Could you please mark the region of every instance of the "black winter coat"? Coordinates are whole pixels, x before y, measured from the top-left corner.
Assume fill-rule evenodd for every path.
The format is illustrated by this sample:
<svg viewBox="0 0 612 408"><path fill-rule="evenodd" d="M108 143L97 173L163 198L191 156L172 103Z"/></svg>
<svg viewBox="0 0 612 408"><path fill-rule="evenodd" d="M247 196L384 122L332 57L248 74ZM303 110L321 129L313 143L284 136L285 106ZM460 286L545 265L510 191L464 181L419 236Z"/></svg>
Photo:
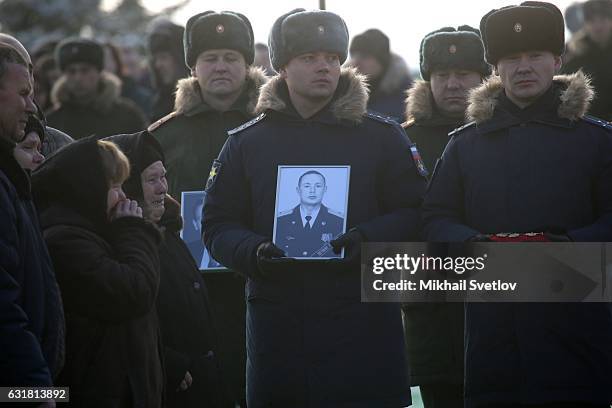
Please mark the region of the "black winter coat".
<svg viewBox="0 0 612 408"><path fill-rule="evenodd" d="M146 129L147 122L142 111L132 102L120 97L121 87L120 79L109 73L102 72L100 90L94 101L87 105L77 103L68 89L65 77L61 77L56 83L52 92L52 97L54 101L54 109L49 112L46 117L48 125L58 129L76 139L92 135L103 137L121 133L131 133Z"/></svg>
<svg viewBox="0 0 612 408"><path fill-rule="evenodd" d="M164 239L160 248L160 286L157 305L163 342L166 372L167 407L234 407L229 398L222 377L217 358L217 340L212 319L206 285L194 260L179 234L182 224L178 203L169 197L166 200L166 211L160 223L164 231ZM176 391L187 370L193 376L193 384L185 391Z"/></svg>
<svg viewBox="0 0 612 408"><path fill-rule="evenodd" d="M29 176L19 165L13 156L14 144L0 138L0 386L51 386L53 377L62 367L64 355L64 319L60 295L51 261L40 228L36 211L31 196Z"/></svg>
<svg viewBox="0 0 612 408"><path fill-rule="evenodd" d="M407 303L402 306L403 312L411 385L450 384L463 384L464 324L464 305L460 303L442 303L438 304L418 303ZM408 92L406 111L406 122L402 125L411 141L416 143L424 163L431 175L437 160L442 154L449 140L448 133L461 125L459 120L444 116L436 109L429 82L418 80Z"/></svg>
<svg viewBox="0 0 612 408"><path fill-rule="evenodd" d="M477 122L454 134L433 177L424 205L427 238L432 241L463 241L478 233L565 231L575 241L612 241L612 130L601 122L583 117L591 91L582 75L557 77L554 86L530 107L520 110L504 96L500 79L494 77L476 91L467 113ZM468 304L466 310L466 407L472 407L499 402L535 404L569 401L605 404L612 402L612 309L605 303L579 304L509 304Z"/></svg>
<svg viewBox="0 0 612 408"><path fill-rule="evenodd" d="M66 365L58 380L59 385L70 387L70 405L86 407L162 407L163 371L160 339L155 304L159 283L159 268L158 247L160 236L158 229L141 218L125 217L109 223L106 219L106 182L95 138L86 138L68 145L41 165L33 177L33 189L40 211L45 237L56 271L66 310Z"/></svg>
<svg viewBox="0 0 612 408"><path fill-rule="evenodd" d="M291 106L285 82L278 75L262 88L258 105L266 114L233 131L219 156L218 175L209 185L205 201L203 226L205 243L215 259L247 275L247 403L250 408L274 406L361 407L406 406L411 402L405 365L404 343L399 306L395 304L369 304L360 302L360 276L358 267L348 262L303 263L298 261L283 261L264 278L257 270L255 252L258 245L271 239L274 220L277 165L320 165L351 164L347 229L357 226L369 241L398 241L415 239L419 234L419 207L425 183L411 158L410 144L400 126L395 122L365 113L367 97L363 81L350 70L344 70L335 96L330 105L308 120L302 119Z"/></svg>
<svg viewBox="0 0 612 408"><path fill-rule="evenodd" d="M595 91L595 95L589 110L589 114L599 117L608 121L612 121L612 75L609 74L612 72L612 41L608 41L608 45L602 48L593 42L584 31L580 31L573 36L567 47L568 51L561 69L563 73L570 74L581 70L591 78L592 84Z"/></svg>

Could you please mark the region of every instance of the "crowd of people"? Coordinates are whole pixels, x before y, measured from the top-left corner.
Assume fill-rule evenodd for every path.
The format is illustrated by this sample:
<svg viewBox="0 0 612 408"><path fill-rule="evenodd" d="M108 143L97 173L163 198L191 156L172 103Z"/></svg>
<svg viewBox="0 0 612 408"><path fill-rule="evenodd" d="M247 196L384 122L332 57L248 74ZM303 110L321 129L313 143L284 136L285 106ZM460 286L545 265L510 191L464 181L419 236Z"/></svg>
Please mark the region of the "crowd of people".
<svg viewBox="0 0 612 408"><path fill-rule="evenodd" d="M532 1L492 10L481 18L480 26L434 27L420 42L419 79L414 79L403 59L391 51L389 37L373 28L351 38L343 17L329 11L296 9L280 16L271 28L267 45L255 43L249 18L237 11L206 11L192 16L184 28L166 20L154 21L147 39L148 76L126 70L120 46L84 38L68 38L30 53L15 37L0 32L0 386L15 387L69 386L72 407L410 407L412 386L419 386L425 408L487 407L492 408L608 408L612 403L612 306L608 303L406 303L365 303L361 301L361 244L368 242L492 242L501 233L511 233L515 242L529 241L534 232L551 242L612 242L612 52L612 0L589 0L579 5L584 24L566 44L564 15L554 4ZM322 219L323 205L297 206L286 230L319 224L324 252L344 255L334 260L295 260L274 237L278 166L338 166L351 166L347 213L336 223ZM201 237L210 255L228 270L204 274L182 239L181 192L203 190ZM327 180L322 173L311 171L309 180L325 193ZM325 228L346 221L346 233L328 235ZM299 177L298 193L307 188Z"/></svg>

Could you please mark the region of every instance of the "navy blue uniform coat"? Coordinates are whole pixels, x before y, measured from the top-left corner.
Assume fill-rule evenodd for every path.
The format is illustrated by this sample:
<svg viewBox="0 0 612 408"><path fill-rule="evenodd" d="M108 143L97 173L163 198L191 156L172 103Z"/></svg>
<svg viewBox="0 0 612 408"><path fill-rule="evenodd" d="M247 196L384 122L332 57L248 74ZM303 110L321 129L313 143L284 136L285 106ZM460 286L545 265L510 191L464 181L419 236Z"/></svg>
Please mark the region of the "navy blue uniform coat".
<svg viewBox="0 0 612 408"><path fill-rule="evenodd" d="M500 79L494 77L471 93L468 114L476 123L455 133L439 163L426 197L423 212L428 239L434 241L464 241L477 233L528 232L563 230L575 241L612 241L612 132L607 128L583 117L592 94L585 76L579 74L556 77L553 88L531 106L521 112L504 97ZM466 406L471 407L486 403L546 403L558 401L580 401L603 404L612 402L612 311L609 304L468 304L466 311Z"/></svg>
<svg viewBox="0 0 612 408"><path fill-rule="evenodd" d="M278 165L351 165L347 229L357 227L369 241L403 241L418 238L420 218L419 208L425 184L424 178L418 174L410 153L410 142L398 124L366 113L367 94L362 79L351 70L344 70L335 97L329 105L309 119L302 119L290 104L285 82L278 75L262 88L257 108L266 113L244 129L235 129L219 155L218 175L208 190L205 201L203 226L205 243L215 258L224 264L247 275L247 400L249 407L360 407L407 406L410 402L400 311L398 304L369 304L360 302L360 266L336 260L329 262L279 261L279 266L262 276L256 267L256 247L272 238Z"/></svg>

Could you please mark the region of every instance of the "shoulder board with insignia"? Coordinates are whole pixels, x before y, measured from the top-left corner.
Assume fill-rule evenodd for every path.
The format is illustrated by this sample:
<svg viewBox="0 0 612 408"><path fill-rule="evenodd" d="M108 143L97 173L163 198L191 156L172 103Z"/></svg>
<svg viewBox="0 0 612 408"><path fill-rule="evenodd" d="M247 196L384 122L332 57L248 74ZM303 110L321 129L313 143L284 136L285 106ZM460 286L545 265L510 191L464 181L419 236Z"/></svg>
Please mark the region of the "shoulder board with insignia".
<svg viewBox="0 0 612 408"><path fill-rule="evenodd" d="M328 213L336 216L342 218L344 218L344 215L342 213L329 208L329 206L327 209Z"/></svg>
<svg viewBox="0 0 612 408"><path fill-rule="evenodd" d="M606 121L602 119L588 115L586 115L581 119L589 123L605 128L605 129L612 130L612 123Z"/></svg>
<svg viewBox="0 0 612 408"><path fill-rule="evenodd" d="M152 132L159 128L162 125L172 119L178 116L180 114L176 111L175 111L161 118L149 126L147 129L150 132Z"/></svg>
<svg viewBox="0 0 612 408"><path fill-rule="evenodd" d="M293 209L287 209L289 210L282 211L278 213L279 218L280 216L284 216L292 213L293 211Z"/></svg>
<svg viewBox="0 0 612 408"><path fill-rule="evenodd" d="M393 119L393 118L376 113L375 112L367 111L366 116L377 121L396 126L400 125L399 124L399 123Z"/></svg>
<svg viewBox="0 0 612 408"><path fill-rule="evenodd" d="M402 128L406 129L414 125L415 123L415 119L413 118L401 124Z"/></svg>
<svg viewBox="0 0 612 408"><path fill-rule="evenodd" d="M245 123L233 129L228 131L228 135L232 135L242 131L243 130L248 128L259 122L266 116L264 112L256 117Z"/></svg>
<svg viewBox="0 0 612 408"><path fill-rule="evenodd" d="M468 123L454 130L449 133L449 137L451 137L458 133L462 132L464 130L476 125L476 122L474 121L469 123Z"/></svg>

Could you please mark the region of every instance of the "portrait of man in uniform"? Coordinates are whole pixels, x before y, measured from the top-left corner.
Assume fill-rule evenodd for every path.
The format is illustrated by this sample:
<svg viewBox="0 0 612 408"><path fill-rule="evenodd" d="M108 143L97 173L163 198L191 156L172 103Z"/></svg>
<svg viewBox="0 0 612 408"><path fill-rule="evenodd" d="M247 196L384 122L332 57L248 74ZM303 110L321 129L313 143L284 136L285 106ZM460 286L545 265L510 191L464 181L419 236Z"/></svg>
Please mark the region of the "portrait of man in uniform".
<svg viewBox="0 0 612 408"><path fill-rule="evenodd" d="M306 258L341 258L344 254L335 254L329 242L345 232L346 199L348 190L348 178L349 170L348 166L332 166L324 168L311 167L279 166L277 197L277 208L275 224L274 243L290 257L301 259ZM332 178L334 181L331 189L328 178ZM343 212L337 210L339 204L343 207ZM287 202L293 202L291 206L287 209ZM329 200L333 205L325 205Z"/></svg>
<svg viewBox="0 0 612 408"><path fill-rule="evenodd" d="M181 232L181 237L186 244L197 265L200 270L217 269L224 268L221 264L211 257L205 247L201 238L201 226L203 205L204 191L190 191L186 192L182 192L181 207L181 215L183 219L183 229Z"/></svg>

